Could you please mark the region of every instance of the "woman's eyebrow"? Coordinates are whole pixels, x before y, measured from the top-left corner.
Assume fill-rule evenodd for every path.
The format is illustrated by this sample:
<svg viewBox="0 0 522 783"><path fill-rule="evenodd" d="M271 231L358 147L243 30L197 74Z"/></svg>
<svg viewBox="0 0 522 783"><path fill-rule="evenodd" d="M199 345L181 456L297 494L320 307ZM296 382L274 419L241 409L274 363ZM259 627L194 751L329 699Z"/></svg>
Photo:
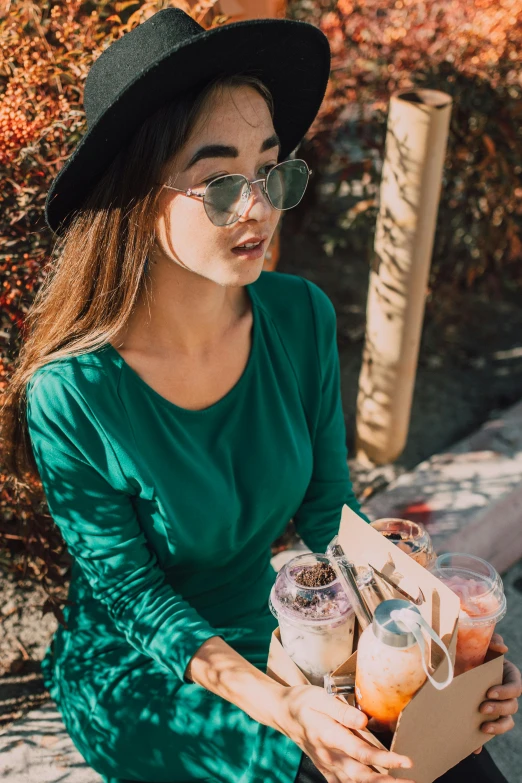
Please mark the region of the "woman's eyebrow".
<svg viewBox="0 0 522 783"><path fill-rule="evenodd" d="M206 158L225 157L238 157L239 153L237 147L217 144L205 146L196 151L183 171L187 171L189 169L202 159ZM275 133L263 142L260 149L261 153L276 146L280 148L281 144L279 136Z"/></svg>

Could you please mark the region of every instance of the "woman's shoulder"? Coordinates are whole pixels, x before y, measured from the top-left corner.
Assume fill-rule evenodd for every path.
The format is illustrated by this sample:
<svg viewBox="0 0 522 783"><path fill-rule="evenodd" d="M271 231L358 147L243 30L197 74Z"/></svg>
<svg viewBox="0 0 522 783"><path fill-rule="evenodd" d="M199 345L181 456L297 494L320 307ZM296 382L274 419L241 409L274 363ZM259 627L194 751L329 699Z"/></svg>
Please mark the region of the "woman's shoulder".
<svg viewBox="0 0 522 783"><path fill-rule="evenodd" d="M276 272L262 272L257 281L251 285L264 309L276 313L295 313L295 322L307 312L319 323L325 319L330 320L335 319L335 309L329 297L320 287L311 281L298 275Z"/></svg>
<svg viewBox="0 0 522 783"><path fill-rule="evenodd" d="M66 399L73 399L95 400L97 396L102 395L106 397L112 385L116 386L119 369L117 365L111 361L111 353L107 349L108 345L90 352L66 355L51 360L39 367L33 372L26 385L27 399L33 403L44 404L51 407L64 406Z"/></svg>
<svg viewBox="0 0 522 783"><path fill-rule="evenodd" d="M49 361L34 371L26 385L26 422L33 450L47 453L52 458L60 459L60 454L64 454L78 466L82 463L94 468L109 481L113 487L127 490L131 484L121 466L122 460L128 459L125 464L128 474L133 466L132 461L119 446L119 437L126 425L118 392L118 368L112 356L105 353L104 348L86 353L64 356Z"/></svg>

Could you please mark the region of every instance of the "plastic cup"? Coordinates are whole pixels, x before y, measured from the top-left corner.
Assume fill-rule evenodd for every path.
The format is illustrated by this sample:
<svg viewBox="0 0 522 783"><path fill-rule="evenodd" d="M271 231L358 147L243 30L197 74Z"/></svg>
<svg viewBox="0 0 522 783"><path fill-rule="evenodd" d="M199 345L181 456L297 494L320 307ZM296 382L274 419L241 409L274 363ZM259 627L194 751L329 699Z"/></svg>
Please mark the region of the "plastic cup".
<svg viewBox="0 0 522 783"><path fill-rule="evenodd" d="M296 557L280 569L270 594L269 605L271 612L278 620L283 648L312 684L323 686L324 676L333 671L351 655L353 648L355 617L351 604L337 577L327 584L310 587L300 584L296 579L302 571L319 563L331 566L329 559L323 554L307 553Z"/></svg>
<svg viewBox="0 0 522 783"><path fill-rule="evenodd" d="M378 531L423 567L428 567L434 560L437 557L433 550L433 546L431 538L424 526L419 523L408 520L396 518L382 518L371 523L371 526Z"/></svg>
<svg viewBox="0 0 522 783"><path fill-rule="evenodd" d="M479 557L462 553L445 553L436 558L429 570L459 596L460 602L455 669L455 676L483 664L496 625L506 614L506 601L501 577L491 564Z"/></svg>
<svg viewBox="0 0 522 783"><path fill-rule="evenodd" d="M413 633L406 630L390 618L390 613L395 609L410 608L416 615L421 613L409 601L393 599L382 603L377 607L372 623L363 632L358 640L355 691L357 703L360 709L377 722L379 731L394 731L400 714L427 679L423 664L423 652Z"/></svg>

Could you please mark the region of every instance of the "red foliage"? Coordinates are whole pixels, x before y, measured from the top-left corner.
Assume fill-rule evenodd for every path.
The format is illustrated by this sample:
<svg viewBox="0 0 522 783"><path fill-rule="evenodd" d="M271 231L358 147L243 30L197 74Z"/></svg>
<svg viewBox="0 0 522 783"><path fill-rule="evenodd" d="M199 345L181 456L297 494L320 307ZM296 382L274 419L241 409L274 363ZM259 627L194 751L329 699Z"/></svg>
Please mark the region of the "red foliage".
<svg viewBox="0 0 522 783"><path fill-rule="evenodd" d="M440 89L453 97L453 110L432 266L432 289L440 282L469 285L481 277L502 275L522 284L522 189L519 182L522 171L522 141L520 133L522 114L522 70L519 63L522 46L522 0L392 0L317 0L302 7L299 0L291 0L290 11L293 17L317 23L329 38L332 52L332 77L322 108L308 135L315 144L315 153L324 164L332 159L338 170L337 185L368 172L371 183L378 185L384 149L388 101L391 93L414 88ZM365 235L364 248L373 230L376 213L376 201L368 198L368 211L359 210L360 217L351 224L352 236L357 245L357 233ZM342 139L348 140L350 152L336 155Z"/></svg>
<svg viewBox="0 0 522 783"><path fill-rule="evenodd" d="M65 159L70 155L85 130L85 115L83 109L83 84L92 63L109 44L166 5L180 6L206 28L223 24L227 18L214 11L215 0L202 0L191 7L185 2L133 2L62 0L13 0L0 22L0 174L2 184L0 203L0 401L24 335L24 320L36 292L44 279L50 262L52 236L45 224L43 212L47 191ZM58 529L53 524L38 481L29 492L12 489L8 477L0 475L0 563L17 573L31 576L41 581L50 596L43 611L53 611L62 623L60 588L65 586L69 560Z"/></svg>

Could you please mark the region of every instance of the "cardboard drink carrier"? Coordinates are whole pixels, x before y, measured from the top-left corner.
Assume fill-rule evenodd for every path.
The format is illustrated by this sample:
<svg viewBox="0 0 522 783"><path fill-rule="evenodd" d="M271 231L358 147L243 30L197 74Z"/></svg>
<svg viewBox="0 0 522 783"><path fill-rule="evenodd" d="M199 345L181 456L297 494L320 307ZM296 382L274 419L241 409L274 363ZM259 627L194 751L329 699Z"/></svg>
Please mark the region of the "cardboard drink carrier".
<svg viewBox="0 0 522 783"><path fill-rule="evenodd" d="M427 680L400 714L390 749L411 758L414 765L412 769L389 770L374 766L376 771L422 783L431 783L494 736L486 734L479 729L485 718L478 710L489 688L502 682L504 658L502 654L490 652L482 665L455 677L447 688L438 690ZM424 601L418 608L424 618L447 646L452 663L455 659L460 599L444 584L345 505L342 514L339 532L339 541L348 559L358 567L373 566L411 596L418 597L420 588ZM280 631L278 627L272 634L266 673L281 684L291 686L310 683L305 675L290 658L281 644ZM425 637L429 654L430 671L437 682L442 682L448 673L448 662L438 646ZM357 659L357 639L362 629L356 627L354 651L332 674L339 675L355 674ZM377 748L385 748L381 741L369 730L348 729ZM405 598L397 592L397 598Z"/></svg>

